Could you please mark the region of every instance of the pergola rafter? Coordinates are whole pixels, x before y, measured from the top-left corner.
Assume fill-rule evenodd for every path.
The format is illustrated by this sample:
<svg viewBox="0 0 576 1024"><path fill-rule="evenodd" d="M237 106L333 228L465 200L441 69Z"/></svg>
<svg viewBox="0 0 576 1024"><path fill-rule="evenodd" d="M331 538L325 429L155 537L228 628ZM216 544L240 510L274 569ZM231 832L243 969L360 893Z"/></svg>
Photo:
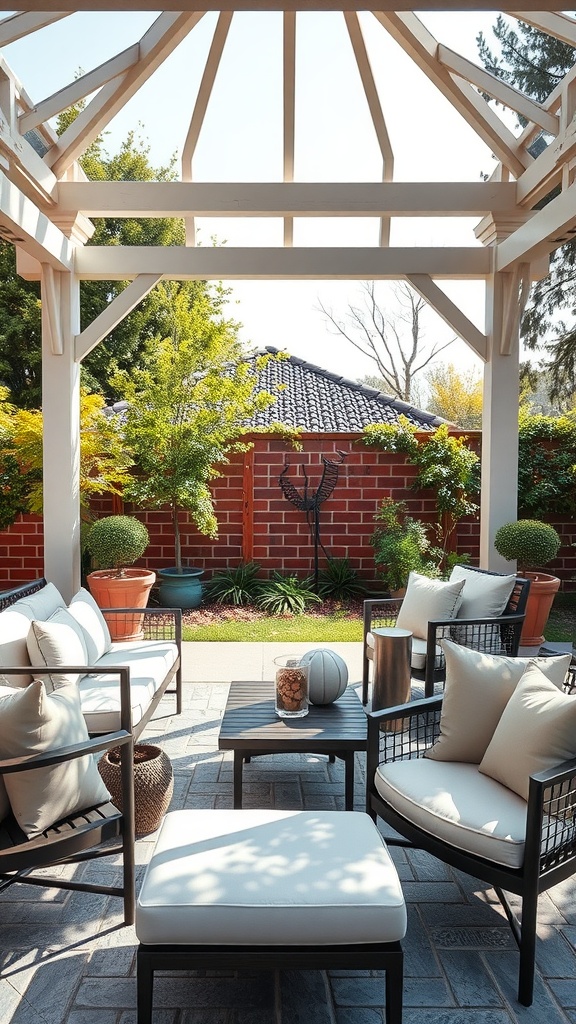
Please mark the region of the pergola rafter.
<svg viewBox="0 0 576 1024"><path fill-rule="evenodd" d="M314 14L341 18L358 88L358 102L364 103L381 163L371 181L297 181L299 37L301 20L311 5L289 0L238 0L202 5L202 11L181 11L181 0L165 3L159 15L156 0L65 0L56 12L42 11L42 5L24 1L19 12L0 19L0 49L53 25L79 11L150 11L149 28L108 59L35 103L28 97L6 58L0 54L0 235L16 244L20 273L41 281L43 301L43 341L46 484L45 505L46 572L66 594L78 583L78 437L79 363L161 280L406 280L470 347L485 364L481 557L486 566L501 567L491 543L497 526L516 515L519 326L531 281L546 274L549 255L576 232L576 67L540 104L443 42L425 25L425 12L439 9L436 2L420 2L418 16L401 1L366 12L364 0L316 0ZM194 166L226 50L232 43L232 19L246 11L281 17L282 44L279 50L281 140L280 181L197 181ZM92 182L86 180L77 160L211 11L218 12L182 138L174 141L181 146L181 182ZM384 39L410 60L496 157L498 165L488 181L395 181L402 140L393 130L392 99L382 88L377 45ZM92 217L113 217L182 217L186 224L185 247L87 247ZM282 225L282 245L196 247L197 222L205 218L276 218ZM410 218L481 218L468 245L398 245L395 236ZM296 224L328 218L351 219L380 228L371 245L294 246ZM84 279L131 282L92 323L79 328L79 290ZM483 330L474 323L441 286L441 281L485 281L486 311ZM509 14L576 47L576 20L563 12L538 9ZM87 104L58 139L50 121L72 104ZM517 133L485 96L528 121ZM492 10L491 0L476 0L460 10ZM539 210L554 188L559 193ZM71 495L63 511L62 495Z"/></svg>

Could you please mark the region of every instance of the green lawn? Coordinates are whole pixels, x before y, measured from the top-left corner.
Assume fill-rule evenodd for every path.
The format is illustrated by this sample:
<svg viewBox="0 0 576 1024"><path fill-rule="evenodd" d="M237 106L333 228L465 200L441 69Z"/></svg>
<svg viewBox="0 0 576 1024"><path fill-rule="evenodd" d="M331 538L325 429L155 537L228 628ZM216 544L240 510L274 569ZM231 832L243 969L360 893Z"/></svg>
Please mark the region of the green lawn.
<svg viewBox="0 0 576 1024"><path fill-rule="evenodd" d="M184 613L183 640L223 642L239 641L264 642L300 641L305 642L356 642L362 640L361 604L357 603L351 607L334 609L323 615L317 610L310 614L281 617L267 616L249 609L222 609L217 612L207 609L197 613ZM555 600L545 632L548 641L571 641L576 644L576 594L558 594Z"/></svg>
<svg viewBox="0 0 576 1024"><path fill-rule="evenodd" d="M286 617L271 617L225 621L209 625L205 624L183 625L183 640L189 640L222 642L239 641L261 642L290 641L314 642L361 641L363 633L361 616L352 617L347 613L333 614L324 617L317 615L305 615Z"/></svg>

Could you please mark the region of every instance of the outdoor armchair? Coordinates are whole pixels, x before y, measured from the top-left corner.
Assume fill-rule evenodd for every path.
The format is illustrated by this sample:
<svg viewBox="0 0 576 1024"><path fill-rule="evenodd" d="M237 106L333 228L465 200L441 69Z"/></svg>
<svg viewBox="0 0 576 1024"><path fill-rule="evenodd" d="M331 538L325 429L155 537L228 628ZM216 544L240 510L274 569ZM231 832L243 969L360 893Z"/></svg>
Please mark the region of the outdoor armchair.
<svg viewBox="0 0 576 1024"><path fill-rule="evenodd" d="M445 679L445 660L439 641L446 636L464 646L489 653L516 656L518 652L530 582L522 577L507 576L470 566L455 566L449 582L424 579L429 589L441 596L437 602L435 595L427 609L421 598L418 615L419 623L414 627L414 615L402 616L407 610L404 598L377 598L363 601L363 651L362 700L365 705L368 700L370 664L374 656L373 628L402 626L413 630L411 668L413 677L424 681L424 696L433 696L435 684ZM460 605L456 604L451 614L437 614L437 609L449 607L444 598L445 588L453 587L459 580L465 579L460 594ZM499 614L474 614L474 608L486 609L494 600L493 596L486 598L486 593L497 591L504 587L504 597ZM473 597L466 597L466 587Z"/></svg>
<svg viewBox="0 0 576 1024"><path fill-rule="evenodd" d="M49 692L40 679L20 688L0 687L5 693L0 701L0 727L3 749L20 750L18 755L0 760L0 893L16 883L118 896L123 900L125 924L133 923L135 914L133 737L130 725L130 681L128 668L118 668L122 700L121 727L115 732L89 739L81 711L75 683L71 682ZM122 860L122 885L110 885L87 881L82 871L77 879L59 871L60 867L120 853ZM113 804L98 771L94 756L118 746L121 752L122 812ZM11 679L26 674L26 668L10 668ZM78 673L78 666L60 666L61 672ZM34 671L38 677L47 677L52 670L39 668ZM39 870L51 867L58 868L53 878Z"/></svg>
<svg viewBox="0 0 576 1024"><path fill-rule="evenodd" d="M576 757L563 758L559 753L575 753L576 699L558 686L570 658L536 659L520 659L510 675L510 659L500 659L468 651L464 656L479 659L473 671L458 665L466 684L459 695L461 716L455 715L454 693L448 684L444 694L368 714L367 785L367 810L374 820L379 816L401 836L386 841L390 844L423 850L449 865L495 887L520 950L518 1000L529 1007L533 999L538 895L576 873ZM518 894L522 899L520 924L505 893ZM542 718L546 719L547 741L541 745ZM491 668L487 686L486 670L490 662L503 665Z"/></svg>

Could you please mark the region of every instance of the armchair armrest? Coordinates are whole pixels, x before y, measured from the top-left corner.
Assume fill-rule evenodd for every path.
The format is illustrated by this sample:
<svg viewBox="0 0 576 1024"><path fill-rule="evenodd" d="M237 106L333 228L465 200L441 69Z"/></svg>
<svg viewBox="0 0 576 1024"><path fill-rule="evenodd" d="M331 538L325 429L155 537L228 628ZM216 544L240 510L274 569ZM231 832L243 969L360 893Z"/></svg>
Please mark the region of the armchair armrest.
<svg viewBox="0 0 576 1024"><path fill-rule="evenodd" d="M397 760L406 760L422 757L425 750L433 744L439 735L443 696L437 695L394 707L367 713L366 788L367 792L366 807L369 812L371 804L371 795L374 791L374 776L379 764ZM401 720L406 724L403 730L386 731L385 727L388 722L397 722Z"/></svg>
<svg viewBox="0 0 576 1024"><path fill-rule="evenodd" d="M560 863L570 861L566 874L573 874L576 851L576 759L571 759L530 777L527 821L525 865L526 869L536 873L536 877L552 867L557 868Z"/></svg>

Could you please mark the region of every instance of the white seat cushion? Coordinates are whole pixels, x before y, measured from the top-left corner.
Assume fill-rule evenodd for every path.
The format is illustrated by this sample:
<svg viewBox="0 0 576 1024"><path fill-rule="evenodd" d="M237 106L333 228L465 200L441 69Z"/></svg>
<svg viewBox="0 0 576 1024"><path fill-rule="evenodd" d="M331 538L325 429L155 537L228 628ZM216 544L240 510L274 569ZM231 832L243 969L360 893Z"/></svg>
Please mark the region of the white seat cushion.
<svg viewBox="0 0 576 1024"><path fill-rule="evenodd" d="M406 929L406 910L400 882L382 836L368 815L361 812L323 811L210 810L171 811L164 820L139 895L136 913L136 934L141 942L154 944L299 945L349 944L390 942L402 939Z"/></svg>
<svg viewBox="0 0 576 1024"><path fill-rule="evenodd" d="M375 777L376 789L385 802L413 824L455 847L497 863L514 868L520 867L524 859L527 805L519 796L492 779L480 773L477 765L455 762L442 762L419 758L379 765Z"/></svg>
<svg viewBox="0 0 576 1024"><path fill-rule="evenodd" d="M146 712L151 700L177 659L178 650L174 642L160 640L156 641L130 641L113 643L110 651L98 660L97 665L102 671L96 674L82 677L78 683L82 709L89 732L93 734L116 731L120 728L120 685L118 676L106 674L106 666L129 665L131 670L130 682L132 717L132 727L136 726Z"/></svg>

